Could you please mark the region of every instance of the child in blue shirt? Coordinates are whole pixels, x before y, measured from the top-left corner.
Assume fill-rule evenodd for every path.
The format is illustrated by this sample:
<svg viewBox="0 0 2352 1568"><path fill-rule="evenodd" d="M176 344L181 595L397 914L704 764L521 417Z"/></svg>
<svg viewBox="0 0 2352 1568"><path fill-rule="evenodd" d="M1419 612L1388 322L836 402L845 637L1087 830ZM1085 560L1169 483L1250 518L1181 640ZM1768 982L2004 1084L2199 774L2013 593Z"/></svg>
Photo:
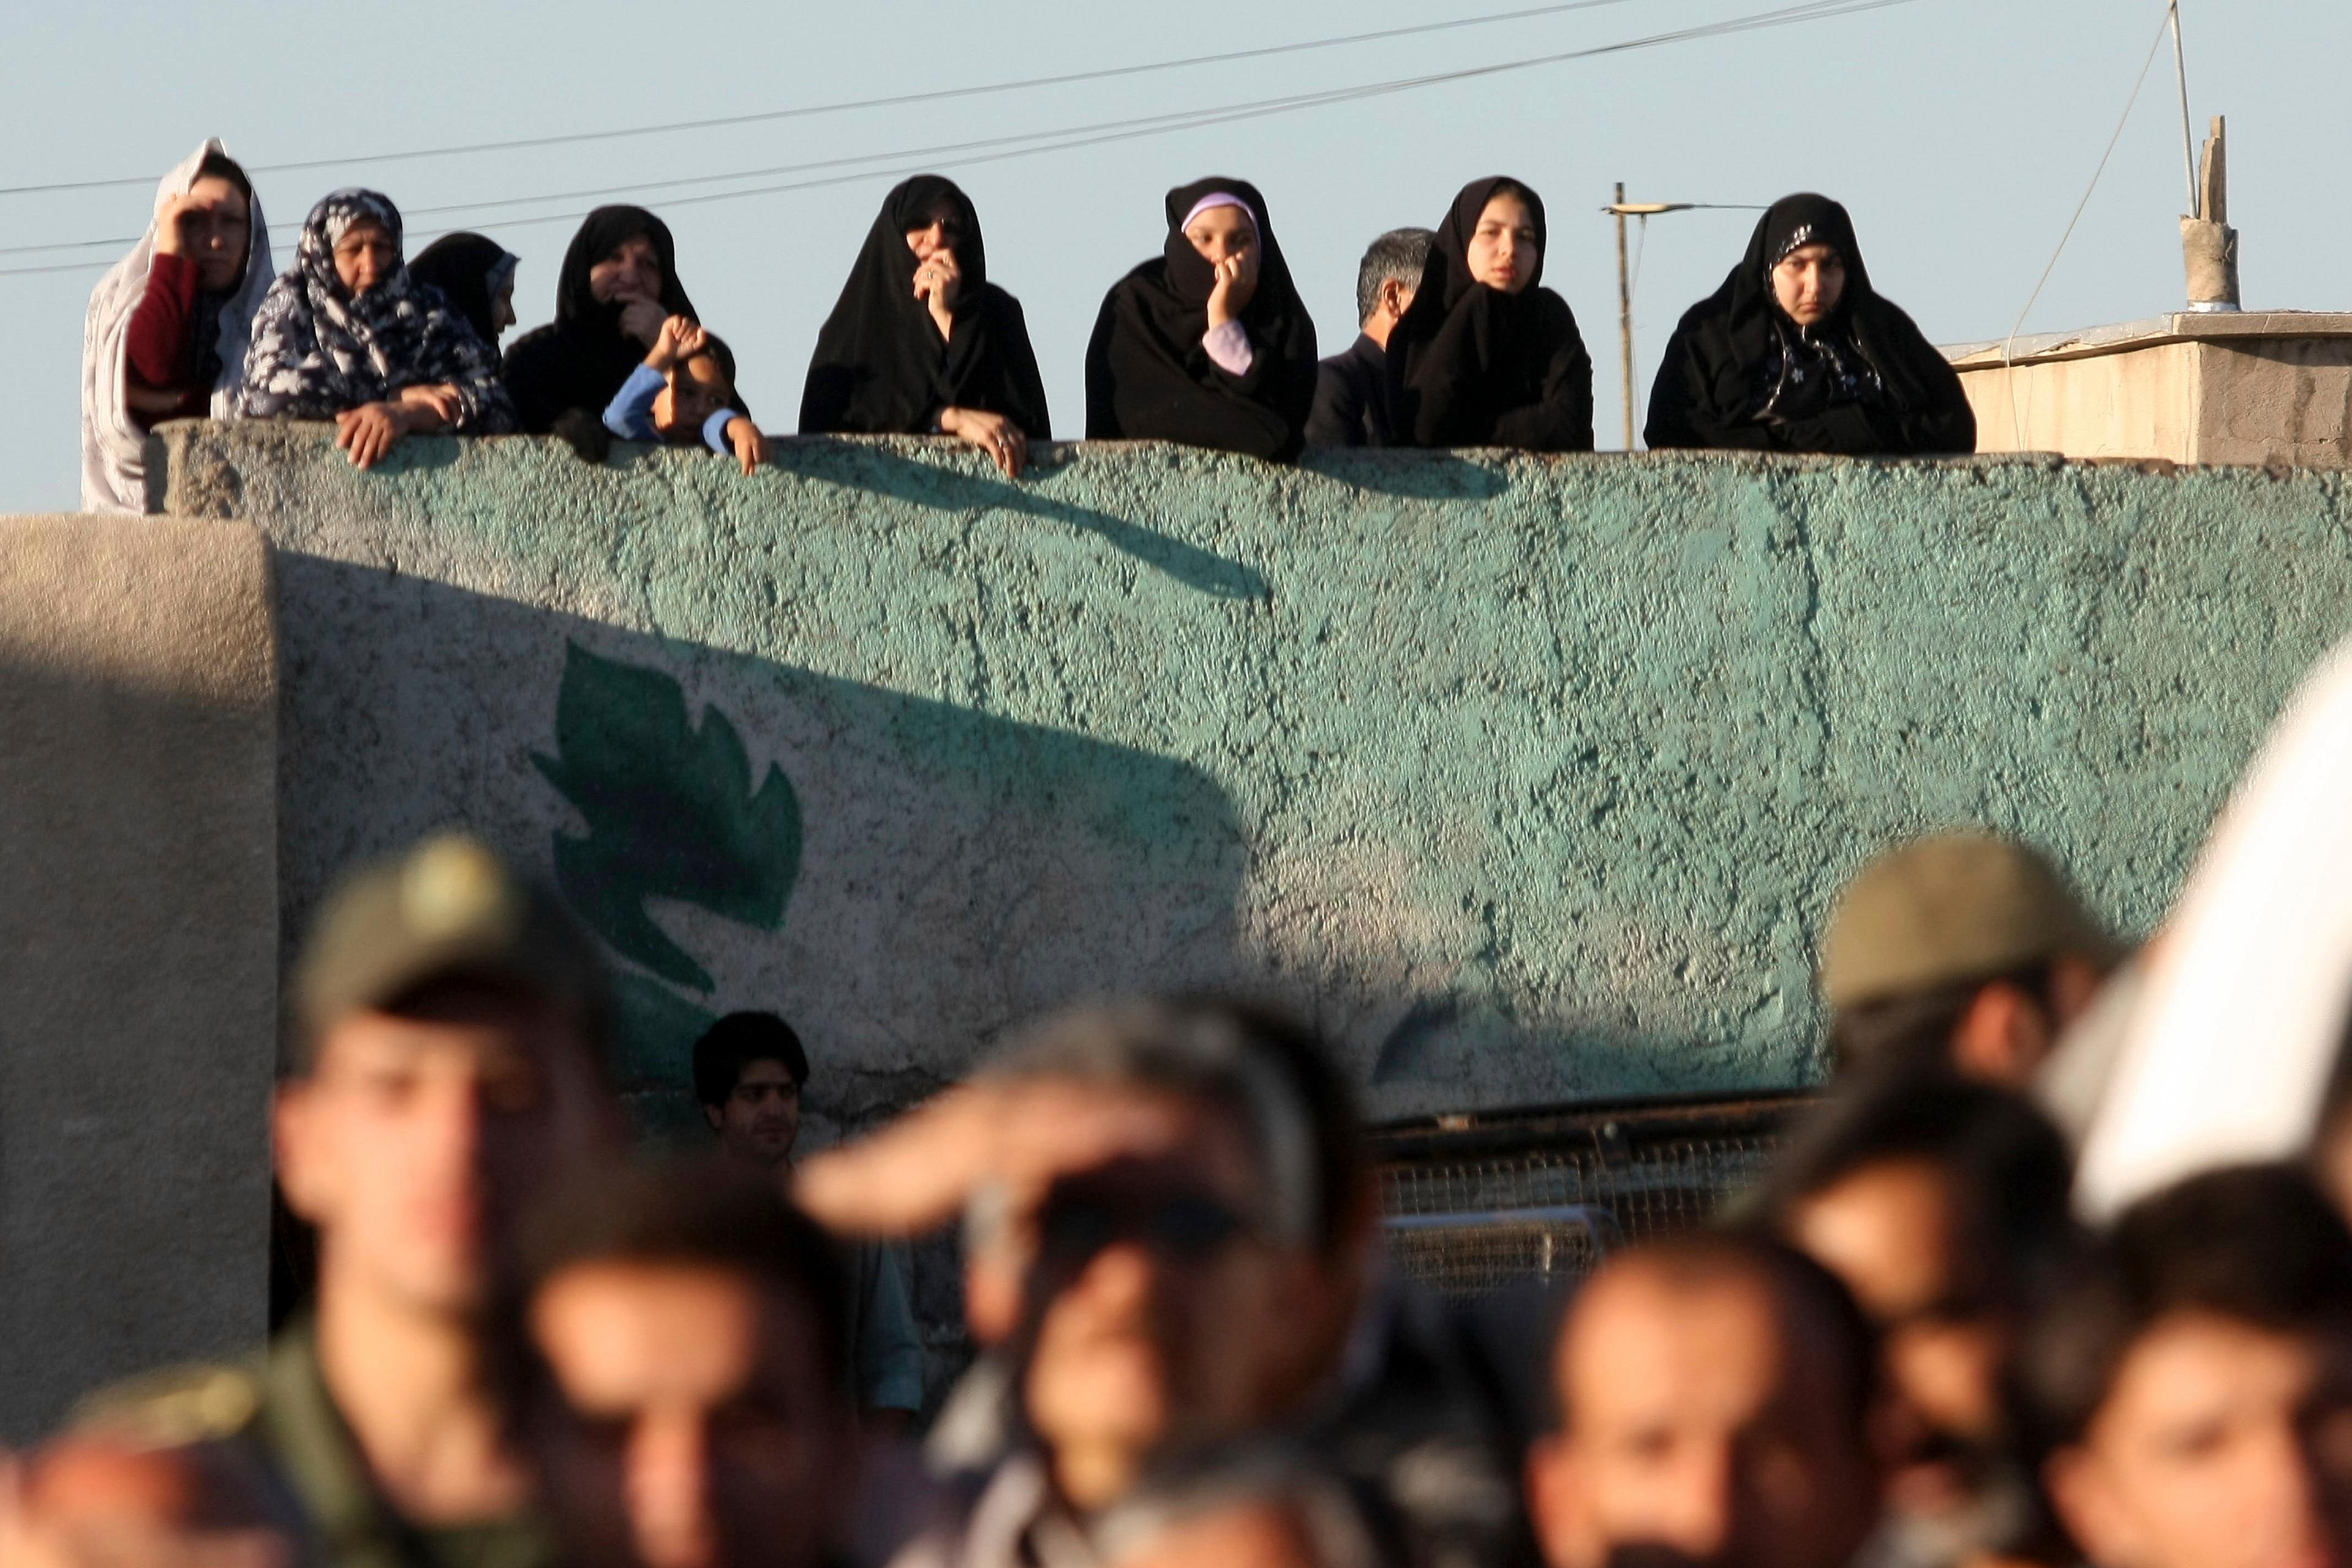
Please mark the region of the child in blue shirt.
<svg viewBox="0 0 2352 1568"><path fill-rule="evenodd" d="M624 384L604 413L604 425L621 439L679 445L707 444L713 451L736 457L748 476L770 458L768 444L751 418L733 408L735 361L726 343L687 317L673 314L665 321L650 353Z"/></svg>

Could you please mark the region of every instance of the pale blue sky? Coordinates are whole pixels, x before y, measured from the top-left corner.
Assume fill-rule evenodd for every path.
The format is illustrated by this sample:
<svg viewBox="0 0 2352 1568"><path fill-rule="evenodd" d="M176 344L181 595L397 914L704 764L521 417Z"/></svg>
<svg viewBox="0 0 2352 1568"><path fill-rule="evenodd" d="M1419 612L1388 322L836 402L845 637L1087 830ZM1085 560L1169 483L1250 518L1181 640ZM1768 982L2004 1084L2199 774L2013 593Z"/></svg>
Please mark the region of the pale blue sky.
<svg viewBox="0 0 2352 1568"><path fill-rule="evenodd" d="M1491 172L1520 174L1546 195L1553 239L1545 279L1571 302L1595 355L1602 447L1618 443L1614 258L1601 205L1619 178L1634 198L1753 203L1814 187L1850 204L1876 281L1941 342L2004 335L2079 200L2160 18L2156 0L1916 0L1879 13L1591 59L1280 116L961 168L956 153L891 163L840 186L688 206L646 193L677 230L681 271L706 319L737 347L746 389L771 430L793 426L808 352L883 192L915 162L958 176L980 206L994 278L1024 299L1062 437L1082 433L1082 349L1104 289L1160 244L1163 189L1209 172L1252 177L1262 188L1329 353L1352 337L1352 270L1366 241L1389 226L1434 223L1461 183ZM0 199L5 246L134 235L145 223L154 178L209 133L252 164L626 126L983 83L1518 9L1538 0L1191 0L1181 6L1109 0L865 0L854 5L404 2L386 8L240 0L228 4L0 6L0 185L139 175L140 186ZM919 148L1323 89L1588 47L1772 9L1789 0L1622 0L1582 12L1262 60L920 106L526 152L262 175L281 267L308 205L338 184L378 185L407 209ZM2339 0L2186 0L2193 111L2231 115L2233 195L2250 307L2352 307L2339 271L2352 232L2341 190L2352 10ZM2186 197L2168 51L2028 331L2133 319L2175 307L2181 291L2176 220ZM96 267L63 275L0 277L0 301L21 359L0 390L0 512L76 505L79 332ZM1751 215L1684 214L1652 224L1636 301L1642 385L1676 316L1737 260ZM518 301L525 327L547 319L568 224L512 221L593 205L569 200L461 218L523 255ZM112 254L0 255L5 269Z"/></svg>

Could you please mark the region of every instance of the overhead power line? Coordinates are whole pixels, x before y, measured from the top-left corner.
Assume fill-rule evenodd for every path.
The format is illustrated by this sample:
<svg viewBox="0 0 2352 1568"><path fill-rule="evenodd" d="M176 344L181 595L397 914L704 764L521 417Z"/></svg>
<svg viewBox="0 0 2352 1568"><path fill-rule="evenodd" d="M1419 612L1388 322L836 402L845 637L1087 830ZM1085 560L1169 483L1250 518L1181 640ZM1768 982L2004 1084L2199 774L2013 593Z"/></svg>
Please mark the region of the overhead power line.
<svg viewBox="0 0 2352 1568"><path fill-rule="evenodd" d="M1368 84L996 139L1026 144L892 170L861 168L856 173L668 199L667 209L790 193L921 173L929 168L963 168L1312 109L1621 53L1850 16L1914 4L1918 0L1807 0L1777 9L1608 44ZM688 184L919 157L988 145L967 138L947 147L905 149L721 175L651 181L587 192L562 193L415 208L410 216L436 216L457 212L496 213L499 209L541 201L613 195L656 193ZM517 227L579 221L587 213L568 211L522 217L478 216L469 221L495 227ZM81 262L0 269L0 278L92 269L103 263ZM137 236L115 240L83 242L73 248L133 245ZM434 236L421 232L409 237L418 244Z"/></svg>
<svg viewBox="0 0 2352 1568"><path fill-rule="evenodd" d="M1041 88L1116 79L1138 75L1236 62L1499 24L1627 4L1631 0L1564 0L1559 3L1512 11L1238 50L1008 80L986 84L647 125L248 166L248 174L272 174L512 151L755 124L877 109L903 107ZM152 184L154 176L147 175L0 187L0 196L127 187Z"/></svg>

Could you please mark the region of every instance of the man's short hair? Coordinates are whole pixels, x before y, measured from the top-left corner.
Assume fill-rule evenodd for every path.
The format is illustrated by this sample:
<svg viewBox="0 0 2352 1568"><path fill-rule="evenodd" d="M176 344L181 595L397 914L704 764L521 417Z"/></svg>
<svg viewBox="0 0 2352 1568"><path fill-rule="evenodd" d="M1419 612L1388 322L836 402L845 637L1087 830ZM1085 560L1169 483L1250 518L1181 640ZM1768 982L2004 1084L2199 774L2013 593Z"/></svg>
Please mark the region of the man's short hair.
<svg viewBox="0 0 2352 1568"><path fill-rule="evenodd" d="M549 1201L529 1216L499 1295L492 1332L496 1382L517 1414L551 1391L551 1375L530 1336L532 1302L559 1277L577 1268L599 1264L626 1264L712 1270L736 1275L803 1306L825 1387L846 1390L848 1285L841 1255L826 1233L784 1197L773 1179L749 1175L719 1162L618 1166L583 1182L560 1184Z"/></svg>
<svg viewBox="0 0 2352 1568"><path fill-rule="evenodd" d="M1809 1331L1822 1335L1841 1426L1859 1447L1867 1447L1879 1384L1877 1333L1842 1279L1816 1261L1777 1238L1743 1227L1685 1232L1637 1245L1607 1259L1602 1273L1631 1268L1654 1269L1674 1287L1706 1289L1734 1280L1759 1283L1770 1294L1791 1340ZM1563 1429L1569 1421L1569 1393L1552 1377L1553 1417ZM1555 1356L1564 1337L1574 1331L1580 1295L1568 1303L1555 1338Z"/></svg>
<svg viewBox="0 0 2352 1568"><path fill-rule="evenodd" d="M1356 291L1359 321L1368 321L1377 309L1381 287L1391 280L1417 289L1434 239L1433 230L1407 226L1384 233L1372 242L1360 261Z"/></svg>
<svg viewBox="0 0 2352 1568"><path fill-rule="evenodd" d="M2200 1174L2150 1196L2126 1211L2107 1236L2085 1252L2073 1278L2028 1329L2018 1356L2016 1384L2020 1433L2034 1462L2081 1440L2114 1390L2116 1379L2134 1348L2158 1322L2179 1312L2207 1313L2282 1335L2352 1334L2352 1232L2306 1175L2285 1166L2240 1166Z"/></svg>
<svg viewBox="0 0 2352 1568"><path fill-rule="evenodd" d="M1184 998L1082 1006L1051 1018L1016 1041L982 1069L991 1077L1090 1079L1152 1089L1208 1100L1234 1113L1263 1173L1271 1218L1281 1239L1328 1250L1340 1245L1351 1232L1366 1168L1358 1104L1349 1084L1313 1032L1272 1009L1222 998Z"/></svg>
<svg viewBox="0 0 2352 1568"><path fill-rule="evenodd" d="M1959 1215L1961 1246L1982 1264L1996 1305L2028 1309L2054 1289L2083 1238L2071 1211L2072 1154L2062 1133L2032 1104L2015 1093L1949 1074L1874 1079L1837 1093L1804 1123L1776 1158L1756 1197L1760 1219L1784 1232L1803 1205L1867 1168L1903 1162L1925 1162L1943 1172Z"/></svg>
<svg viewBox="0 0 2352 1568"><path fill-rule="evenodd" d="M721 1017L697 1040L692 1052L692 1078L697 1099L703 1106L720 1107L731 1097L745 1070L754 1062L771 1060L782 1063L795 1088L805 1087L810 1070L806 1053L795 1031L778 1014L758 1011L740 1011Z"/></svg>

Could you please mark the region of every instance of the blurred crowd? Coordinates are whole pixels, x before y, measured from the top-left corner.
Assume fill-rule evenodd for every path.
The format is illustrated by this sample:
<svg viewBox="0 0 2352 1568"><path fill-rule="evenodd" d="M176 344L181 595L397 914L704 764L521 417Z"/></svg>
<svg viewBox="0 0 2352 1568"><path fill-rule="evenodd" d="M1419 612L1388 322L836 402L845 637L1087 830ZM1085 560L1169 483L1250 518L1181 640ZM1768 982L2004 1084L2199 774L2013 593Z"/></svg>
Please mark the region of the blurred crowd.
<svg viewBox="0 0 2352 1568"><path fill-rule="evenodd" d="M2352 1247L2343 1042L2352 973L2352 841L2340 803L2352 764L2352 658L2318 673L2242 784L2158 939L2127 952L2043 855L1990 833L1943 833L1880 854L1842 892L1820 948L1827 1085L1784 1129L1763 1176L1708 1225L1606 1248L1589 1276L1554 1296L1443 1304L1392 1265L1352 1074L1298 1019L1229 997L1131 998L1075 1007L1003 1042L966 1079L868 1134L814 1154L798 1148L808 1052L781 1016L731 1015L697 1045L692 1074L713 1147L692 1161L635 1154L606 1072L616 1019L602 959L558 902L472 839L444 836L356 872L323 908L293 973L272 1142L285 1203L317 1232L315 1289L251 1364L176 1369L95 1392L47 1442L0 1465L0 1563L32 1568L2331 1568L2352 1542ZM943 1401L928 1401L904 1246L959 1226L972 1361Z"/></svg>

